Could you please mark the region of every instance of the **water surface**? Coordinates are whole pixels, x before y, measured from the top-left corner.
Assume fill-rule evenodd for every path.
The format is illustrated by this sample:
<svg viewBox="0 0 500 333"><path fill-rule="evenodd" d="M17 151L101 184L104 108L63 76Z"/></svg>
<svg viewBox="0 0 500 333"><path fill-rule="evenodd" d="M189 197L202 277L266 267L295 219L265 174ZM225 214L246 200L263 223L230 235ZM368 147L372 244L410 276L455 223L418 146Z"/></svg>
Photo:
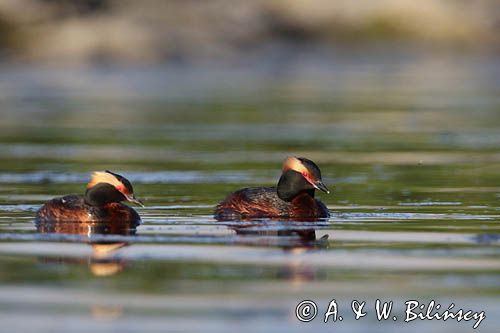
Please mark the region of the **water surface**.
<svg viewBox="0 0 500 333"><path fill-rule="evenodd" d="M446 307L453 302L459 308L485 311L487 319L479 326L482 332L496 332L500 316L500 120L499 61L488 57L440 57L434 58L401 56L394 61L337 55L334 59L311 62L299 59L247 69L107 69L73 70L1 68L0 87L0 322L12 332L206 331L275 332L321 331L388 332L410 331L471 332L473 322L403 321L403 304L406 300L437 301ZM319 195L332 211L331 218L318 222L260 221L250 226L242 222L220 223L212 218L213 206L230 192L244 186L271 185L277 181L282 161L289 154L308 157L319 163L326 184L333 189L332 195ZM46 199L69 193L82 193L91 170L111 169L128 177L147 207L137 209L144 221L137 229L116 233L95 225L81 225L54 233L35 228L33 214ZM337 299L345 320L324 325L320 315L311 323L301 323L294 317L295 307L303 299L315 300L323 313L331 299ZM394 300L398 321L378 322L372 310L375 299ZM351 300L367 301L368 316L356 322L350 311Z"/></svg>

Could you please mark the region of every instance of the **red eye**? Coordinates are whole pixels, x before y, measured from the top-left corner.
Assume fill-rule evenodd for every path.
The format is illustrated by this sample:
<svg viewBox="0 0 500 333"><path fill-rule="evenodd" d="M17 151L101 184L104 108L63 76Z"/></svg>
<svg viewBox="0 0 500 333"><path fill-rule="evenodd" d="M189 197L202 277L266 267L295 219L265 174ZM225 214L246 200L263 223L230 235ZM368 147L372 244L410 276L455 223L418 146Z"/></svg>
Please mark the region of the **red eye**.
<svg viewBox="0 0 500 333"><path fill-rule="evenodd" d="M307 182L309 182L309 183L314 185L310 175L308 172L304 171L303 173L302 171L302 176L304 177Z"/></svg>

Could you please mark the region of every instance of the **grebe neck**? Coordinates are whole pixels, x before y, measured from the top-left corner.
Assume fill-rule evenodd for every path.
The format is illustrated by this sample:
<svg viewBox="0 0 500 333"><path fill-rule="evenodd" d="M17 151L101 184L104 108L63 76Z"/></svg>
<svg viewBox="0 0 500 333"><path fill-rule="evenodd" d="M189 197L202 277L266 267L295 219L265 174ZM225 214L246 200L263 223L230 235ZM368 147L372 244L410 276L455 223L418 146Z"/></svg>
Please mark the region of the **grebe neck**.
<svg viewBox="0 0 500 333"><path fill-rule="evenodd" d="M87 189L84 198L85 203L92 206L101 207L107 204L112 203L118 203L126 199L123 194L118 191L115 187L110 184L104 183L99 183L91 188Z"/></svg>
<svg viewBox="0 0 500 333"><path fill-rule="evenodd" d="M307 182L301 174L292 170L288 170L282 174L279 180L277 187L277 194L279 198L290 203L294 198L300 194L305 193L309 194L313 198L315 194L315 190L313 186Z"/></svg>

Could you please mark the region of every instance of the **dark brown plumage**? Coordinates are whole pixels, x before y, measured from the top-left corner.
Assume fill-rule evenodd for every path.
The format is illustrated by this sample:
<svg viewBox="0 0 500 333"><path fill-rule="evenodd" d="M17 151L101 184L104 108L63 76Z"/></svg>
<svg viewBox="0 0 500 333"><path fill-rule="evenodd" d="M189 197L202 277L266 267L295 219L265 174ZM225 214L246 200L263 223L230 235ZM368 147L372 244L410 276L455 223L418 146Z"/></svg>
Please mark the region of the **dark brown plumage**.
<svg viewBox="0 0 500 333"><path fill-rule="evenodd" d="M48 221L53 222L83 222L87 223L92 222L99 222L103 223L107 222L118 221L126 223L140 223L140 218L137 212L132 208L120 203L109 203L102 206L92 206L86 203L83 196L73 195L69 195L59 198L54 198L42 206L36 214L36 222Z"/></svg>
<svg viewBox="0 0 500 333"><path fill-rule="evenodd" d="M328 193L326 186L322 183L320 170L313 162L304 158L289 157L284 163L283 172L276 187L265 187L245 188L237 191L229 195L225 200L218 204L215 210L215 218L219 220L236 220L258 218L285 218L298 220L324 218L329 217L329 212L326 206L320 201L314 198L315 189L319 189Z"/></svg>
<svg viewBox="0 0 500 333"><path fill-rule="evenodd" d="M143 205L140 201L136 199L133 193L133 189L129 181L119 175L107 171L105 172L95 172L87 187L86 195L69 195L51 200L46 203L37 211L35 221L36 223L73 222L100 222L109 223L115 221L119 223L137 224L140 223L140 218L137 212L133 209L125 205L121 204L121 201L129 201Z"/></svg>

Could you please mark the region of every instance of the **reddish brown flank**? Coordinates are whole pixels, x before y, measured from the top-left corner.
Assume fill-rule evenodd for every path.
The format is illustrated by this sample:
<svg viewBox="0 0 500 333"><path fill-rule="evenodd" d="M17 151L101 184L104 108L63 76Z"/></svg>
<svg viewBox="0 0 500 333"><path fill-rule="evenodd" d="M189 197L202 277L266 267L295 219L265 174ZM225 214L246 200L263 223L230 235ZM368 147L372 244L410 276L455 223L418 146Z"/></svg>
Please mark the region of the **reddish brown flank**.
<svg viewBox="0 0 500 333"><path fill-rule="evenodd" d="M274 191L265 191L268 193L263 193L255 200L249 200L247 191L252 189L244 189L234 193L229 196L216 207L215 216L218 220L234 220L241 219L241 220L266 217L271 218L284 218L297 220L301 220L305 219L312 220L319 218L325 218L329 216L329 212L325 205L320 201L305 193L298 196L289 203L282 201L276 196Z"/></svg>
<svg viewBox="0 0 500 333"><path fill-rule="evenodd" d="M291 208L290 217L294 219L299 220L303 218L311 217L320 218L325 218L329 216L329 212L325 205L320 201L316 199L305 193L303 193L292 200L291 204Z"/></svg>
<svg viewBox="0 0 500 333"><path fill-rule="evenodd" d="M95 221L93 217L87 210L83 209L73 209L77 207L72 206L72 208L67 207L66 203L67 201L62 198L57 198L51 200L41 207L36 216L37 221L52 221L56 222L65 221L73 221L90 222Z"/></svg>
<svg viewBox="0 0 500 333"><path fill-rule="evenodd" d="M247 218L267 216L271 216L275 217L282 216L284 212L274 205L272 198L266 198L263 195L263 200L248 200L248 196L243 189L234 193L229 196L216 207L215 216L222 220Z"/></svg>
<svg viewBox="0 0 500 333"><path fill-rule="evenodd" d="M37 213L36 220L40 222L48 221L53 222L84 222L82 223L98 222L107 223L115 221L121 223L136 224L140 222L140 218L136 211L129 207L120 203L110 203L100 207L94 207L86 205L82 197L74 196L65 196L67 197L53 199L43 206Z"/></svg>

